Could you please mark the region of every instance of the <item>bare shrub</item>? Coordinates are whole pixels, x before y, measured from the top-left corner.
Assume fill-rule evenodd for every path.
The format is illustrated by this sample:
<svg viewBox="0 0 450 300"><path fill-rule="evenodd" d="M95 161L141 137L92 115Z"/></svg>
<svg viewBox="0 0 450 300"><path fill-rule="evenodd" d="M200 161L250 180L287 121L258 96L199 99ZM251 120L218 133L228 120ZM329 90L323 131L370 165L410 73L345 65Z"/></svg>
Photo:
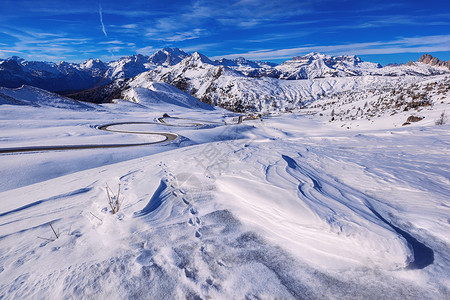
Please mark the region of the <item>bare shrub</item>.
<svg viewBox="0 0 450 300"><path fill-rule="evenodd" d="M112 213L112 214L116 214L119 210L121 205L120 196L120 185L119 183L117 195L115 194L114 193L108 185L107 184L106 191L108 199L108 203L111 209Z"/></svg>
<svg viewBox="0 0 450 300"><path fill-rule="evenodd" d="M446 124L447 118L446 113L445 115L445 111L443 111L440 116L438 120L436 120L435 124L438 125L442 125Z"/></svg>

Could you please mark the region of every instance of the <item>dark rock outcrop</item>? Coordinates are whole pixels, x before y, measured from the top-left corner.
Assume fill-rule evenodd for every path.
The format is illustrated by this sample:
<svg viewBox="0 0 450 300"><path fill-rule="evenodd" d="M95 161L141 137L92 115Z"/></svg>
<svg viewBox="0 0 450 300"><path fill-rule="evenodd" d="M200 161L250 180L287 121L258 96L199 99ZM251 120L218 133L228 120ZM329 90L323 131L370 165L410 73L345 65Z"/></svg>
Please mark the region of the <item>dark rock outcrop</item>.
<svg viewBox="0 0 450 300"><path fill-rule="evenodd" d="M421 56L418 61L419 62L433 66L438 67L445 67L449 69L450 69L450 61L442 61L435 57L429 54L425 54Z"/></svg>

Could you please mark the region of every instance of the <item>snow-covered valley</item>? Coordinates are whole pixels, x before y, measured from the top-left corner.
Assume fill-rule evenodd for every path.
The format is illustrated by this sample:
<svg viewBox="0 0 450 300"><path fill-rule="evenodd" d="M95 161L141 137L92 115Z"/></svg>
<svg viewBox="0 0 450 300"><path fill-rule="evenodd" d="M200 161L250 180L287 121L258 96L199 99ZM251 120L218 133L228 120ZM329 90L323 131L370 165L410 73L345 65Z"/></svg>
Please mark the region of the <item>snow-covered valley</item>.
<svg viewBox="0 0 450 300"><path fill-rule="evenodd" d="M11 299L109 298L116 299L444 299L450 298L450 205L449 124L435 125L450 103L446 76L390 78L365 76L281 82L283 91L295 90L292 86L329 86L335 93L288 113L266 111L262 118L245 116L205 104L167 84L148 82L142 74L126 92L129 100L99 105L78 102L30 87L0 90L0 202L0 298ZM405 100L426 90L430 104L413 107L399 100L402 91L391 94L392 89L381 89L388 84L399 86L415 85L417 94L403 93ZM120 211L112 215L106 190L107 186L117 195L120 185ZM391 104L398 101L395 114L380 101L388 97ZM420 121L401 126L411 114L422 117ZM101 130L107 124L110 131Z"/></svg>

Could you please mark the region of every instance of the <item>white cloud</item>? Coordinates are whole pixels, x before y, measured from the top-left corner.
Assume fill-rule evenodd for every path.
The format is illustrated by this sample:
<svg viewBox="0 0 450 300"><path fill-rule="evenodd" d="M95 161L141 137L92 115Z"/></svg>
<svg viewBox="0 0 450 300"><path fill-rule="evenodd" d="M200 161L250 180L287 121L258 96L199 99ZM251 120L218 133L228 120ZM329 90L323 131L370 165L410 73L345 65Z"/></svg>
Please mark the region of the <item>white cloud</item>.
<svg viewBox="0 0 450 300"><path fill-rule="evenodd" d="M20 54L20 52L12 50L0 49L0 59L2 58L6 58L12 56L16 54Z"/></svg>
<svg viewBox="0 0 450 300"><path fill-rule="evenodd" d="M13 38L15 41L9 44L7 50L0 50L3 52L9 52L27 59L59 61L65 59L73 54L75 45L87 44L91 40L84 38L67 37L65 33L54 33L26 31L15 28L11 29L5 28L0 32Z"/></svg>
<svg viewBox="0 0 450 300"><path fill-rule="evenodd" d="M112 45L123 45L127 44L123 42L118 40L111 40L113 41L108 41L100 42L97 44Z"/></svg>
<svg viewBox="0 0 450 300"><path fill-rule="evenodd" d="M205 43L203 44L198 44L191 46L187 47L183 47L182 51L189 52L201 51L212 48L213 47L217 47L221 44L219 43Z"/></svg>
<svg viewBox="0 0 450 300"><path fill-rule="evenodd" d="M259 60L289 59L295 56L302 55L311 52L320 52L335 55L358 55L381 54L416 53L431 52L450 51L450 35L438 35L436 36L428 36L404 38L400 38L396 40L384 42L357 43L337 45L330 45L324 46L318 45L284 49L267 49L212 57L212 59L217 59L222 57L227 58L245 57L246 59Z"/></svg>
<svg viewBox="0 0 450 300"><path fill-rule="evenodd" d="M107 33L105 29L105 26L103 20L102 8L100 4L99 6L99 13L100 21L102 28L103 34L104 32L105 37L107 37Z"/></svg>
<svg viewBox="0 0 450 300"><path fill-rule="evenodd" d="M205 30L203 29L196 28L191 31L177 32L174 33L170 32L161 33L156 30L153 29L149 29L146 34L150 39L159 41L174 42L179 42L187 40L195 39L201 37Z"/></svg>
<svg viewBox="0 0 450 300"><path fill-rule="evenodd" d="M157 51L156 49L151 46L146 46L148 47L141 48L137 50L137 53L140 54L146 55L150 55Z"/></svg>
<svg viewBox="0 0 450 300"><path fill-rule="evenodd" d="M122 25L121 27L127 29L133 29L137 27L139 25L135 24L124 24L126 25Z"/></svg>

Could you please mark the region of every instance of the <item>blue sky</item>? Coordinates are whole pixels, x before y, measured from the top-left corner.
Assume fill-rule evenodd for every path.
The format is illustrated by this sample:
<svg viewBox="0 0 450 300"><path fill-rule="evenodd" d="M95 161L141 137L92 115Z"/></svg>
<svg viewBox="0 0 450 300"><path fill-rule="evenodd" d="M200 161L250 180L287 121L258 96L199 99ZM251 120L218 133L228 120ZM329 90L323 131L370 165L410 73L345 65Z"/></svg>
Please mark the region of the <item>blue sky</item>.
<svg viewBox="0 0 450 300"><path fill-rule="evenodd" d="M31 60L64 61L78 62L91 58L98 58L107 61L138 53L149 55L164 47L178 47L188 52L198 51L212 58L226 57L231 58L241 56L254 60L266 60L279 62L314 51L333 55L350 54L360 55L364 60L382 63L416 61L425 51L443 60L450 60L450 1L382 0L375 1L335 0L294 1L288 0L271 1L249 0L234 1L224 0L213 1L205 0L160 1L142 0L115 1L75 0L0 0L1 13L0 24L0 59L15 55Z"/></svg>

